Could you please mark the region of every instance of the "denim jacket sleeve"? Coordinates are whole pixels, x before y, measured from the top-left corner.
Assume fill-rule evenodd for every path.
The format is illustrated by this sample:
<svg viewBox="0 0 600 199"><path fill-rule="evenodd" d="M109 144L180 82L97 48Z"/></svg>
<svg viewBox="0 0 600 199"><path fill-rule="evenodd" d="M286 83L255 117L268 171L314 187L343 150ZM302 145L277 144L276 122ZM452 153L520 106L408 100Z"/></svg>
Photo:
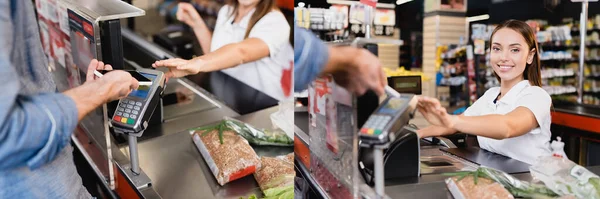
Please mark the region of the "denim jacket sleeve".
<svg viewBox="0 0 600 199"><path fill-rule="evenodd" d="M294 29L294 91L297 92L304 90L322 71L329 58L329 49L325 44L308 30L295 26Z"/></svg>
<svg viewBox="0 0 600 199"><path fill-rule="evenodd" d="M52 161L55 157L70 141L70 136L78 122L77 111L74 101L69 97L59 93L43 93L32 95L26 95L20 94L20 90L23 86L15 67L27 67L27 63L11 63L14 55L11 51L13 45L19 45L21 41L12 41L13 34L20 34L14 30L12 17L16 15L12 8L13 2L6 0L0 0L0 44L3 48L0 51L0 93L0 170L3 170L26 166L32 169L38 168L48 162Z"/></svg>

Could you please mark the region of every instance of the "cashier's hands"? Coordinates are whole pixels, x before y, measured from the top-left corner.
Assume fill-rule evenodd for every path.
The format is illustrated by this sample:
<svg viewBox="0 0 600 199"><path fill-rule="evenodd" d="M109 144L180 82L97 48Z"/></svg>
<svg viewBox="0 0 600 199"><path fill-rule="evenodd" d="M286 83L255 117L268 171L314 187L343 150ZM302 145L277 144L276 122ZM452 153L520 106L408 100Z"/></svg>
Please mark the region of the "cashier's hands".
<svg viewBox="0 0 600 199"><path fill-rule="evenodd" d="M203 20L192 4L188 3L179 3L178 5L178 9L176 15L178 20L183 22L188 25L193 29L197 28L202 27L200 23L203 23Z"/></svg>
<svg viewBox="0 0 600 199"><path fill-rule="evenodd" d="M127 96L131 91L138 88L139 82L134 78L127 72L119 70L109 72L105 74L100 78L94 75L94 70L112 70L112 66L108 65L105 65L102 61L98 61L94 58L90 63L88 67L86 78L86 83L93 84L98 89L99 93L103 93L106 98L106 102L117 100Z"/></svg>
<svg viewBox="0 0 600 199"><path fill-rule="evenodd" d="M151 65L155 68L162 67L166 67L169 71L165 73L167 79L174 77L181 77L196 74L202 71L200 70L205 62L204 60L197 58L191 60L187 60L178 58L171 58L173 59L161 60L157 61Z"/></svg>
<svg viewBox="0 0 600 199"><path fill-rule="evenodd" d="M450 129L453 129L456 122L459 116L448 114L446 108L442 107L439 99L422 96L418 98L417 109L426 119L429 123L436 126L443 127Z"/></svg>

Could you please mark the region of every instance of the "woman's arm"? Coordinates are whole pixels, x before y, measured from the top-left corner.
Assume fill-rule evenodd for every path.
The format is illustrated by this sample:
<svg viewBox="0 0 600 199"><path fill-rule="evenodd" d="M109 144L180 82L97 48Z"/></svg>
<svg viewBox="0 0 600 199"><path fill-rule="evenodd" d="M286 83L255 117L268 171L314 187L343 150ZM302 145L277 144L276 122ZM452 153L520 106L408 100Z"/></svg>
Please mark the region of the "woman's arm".
<svg viewBox="0 0 600 199"><path fill-rule="evenodd" d="M198 62L200 63L199 72L208 72L220 70L234 67L244 63L255 61L263 58L270 55L269 48L265 42L260 39L256 38L249 38L237 43L229 44L222 47L211 53L195 58L195 60L202 60Z"/></svg>
<svg viewBox="0 0 600 199"><path fill-rule="evenodd" d="M445 108L441 107L438 99L424 97L419 99L419 110L425 117L428 121L434 125L458 131L469 134L496 139L502 139L520 136L525 134L539 126L534 113L528 108L521 106L504 115L494 114L478 116L464 116L450 115L447 113Z"/></svg>
<svg viewBox="0 0 600 199"><path fill-rule="evenodd" d="M203 20L200 20L198 25L195 27L193 29L195 35L198 40L201 47L203 53L205 54L210 53L211 44L212 38L212 33L206 25Z"/></svg>
<svg viewBox="0 0 600 199"><path fill-rule="evenodd" d="M539 126L532 111L524 107L517 107L516 109L505 115L496 114L479 116L454 116L454 129L466 133L496 139L503 139L521 136L527 133L533 129Z"/></svg>
<svg viewBox="0 0 600 199"><path fill-rule="evenodd" d="M432 137L442 136L449 135L453 134L457 132L455 129L447 128L442 126L430 125L430 126L417 130L417 135L418 133L419 138Z"/></svg>
<svg viewBox="0 0 600 199"><path fill-rule="evenodd" d="M156 67L166 67L170 70L166 73L167 78L176 77L180 77L188 75L195 74L202 72L211 72L234 67L244 63L258 60L265 57L269 56L269 49L266 43L257 38L250 38L238 43L229 44L222 47L217 50L199 57L197 57L191 60L185 60L177 58L165 60L157 61L151 66Z"/></svg>
<svg viewBox="0 0 600 199"><path fill-rule="evenodd" d="M178 5L177 16L178 20L182 21L188 25L193 29L194 33L200 44L202 49L203 53L206 54L210 52L211 42L212 38L212 34L202 18L193 6L192 4L188 3L179 3Z"/></svg>

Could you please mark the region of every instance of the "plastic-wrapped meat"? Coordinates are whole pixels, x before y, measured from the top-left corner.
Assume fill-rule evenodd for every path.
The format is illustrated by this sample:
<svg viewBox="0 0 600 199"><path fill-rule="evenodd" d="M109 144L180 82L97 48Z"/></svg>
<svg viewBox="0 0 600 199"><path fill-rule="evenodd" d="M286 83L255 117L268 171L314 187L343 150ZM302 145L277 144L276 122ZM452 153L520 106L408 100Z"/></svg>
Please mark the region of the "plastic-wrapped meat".
<svg viewBox="0 0 600 199"><path fill-rule="evenodd" d="M293 159L293 152L285 156L271 157L261 157L261 167L253 174L263 192L268 189L280 187L293 186L294 182L295 173Z"/></svg>
<svg viewBox="0 0 600 199"><path fill-rule="evenodd" d="M193 139L197 147L220 185L223 185L229 182L254 173L260 166L260 160L253 149L246 140L234 132L228 131L223 131L223 144L220 143L219 134L218 130L212 130L204 135L204 131L197 131L193 133Z"/></svg>
<svg viewBox="0 0 600 199"><path fill-rule="evenodd" d="M488 179L479 177L476 185L473 176L468 176L458 181L457 182L458 177L454 177L446 179L446 183L450 191L455 199L483 199L481 198L490 199L513 199L514 197L500 184Z"/></svg>

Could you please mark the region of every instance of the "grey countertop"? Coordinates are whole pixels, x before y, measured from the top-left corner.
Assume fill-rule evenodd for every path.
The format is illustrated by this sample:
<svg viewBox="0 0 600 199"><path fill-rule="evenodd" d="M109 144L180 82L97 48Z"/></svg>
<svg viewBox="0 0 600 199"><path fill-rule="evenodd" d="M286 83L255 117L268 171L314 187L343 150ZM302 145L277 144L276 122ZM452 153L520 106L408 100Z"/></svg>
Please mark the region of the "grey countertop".
<svg viewBox="0 0 600 199"><path fill-rule="evenodd" d="M386 186L386 194L392 198L447 198L452 199L452 197L447 189L445 183L442 181L447 177L439 175L439 180L431 182L423 183L410 184L390 186ZM512 175L521 180L529 181L532 179L529 173L525 174ZM592 167L586 168L595 174L600 175L600 166L596 166Z"/></svg>
<svg viewBox="0 0 600 199"><path fill-rule="evenodd" d="M226 184L222 186L219 185L192 140L191 136L188 131L182 131L147 140L138 144L139 152L140 166L152 181L151 188L157 192L162 198L233 198L246 197L252 194L262 195L257 183L252 175L237 180ZM260 128L271 128L269 115L277 110L276 106L260 111L234 118ZM284 155L293 152L293 147L253 147L259 156L269 156Z"/></svg>

